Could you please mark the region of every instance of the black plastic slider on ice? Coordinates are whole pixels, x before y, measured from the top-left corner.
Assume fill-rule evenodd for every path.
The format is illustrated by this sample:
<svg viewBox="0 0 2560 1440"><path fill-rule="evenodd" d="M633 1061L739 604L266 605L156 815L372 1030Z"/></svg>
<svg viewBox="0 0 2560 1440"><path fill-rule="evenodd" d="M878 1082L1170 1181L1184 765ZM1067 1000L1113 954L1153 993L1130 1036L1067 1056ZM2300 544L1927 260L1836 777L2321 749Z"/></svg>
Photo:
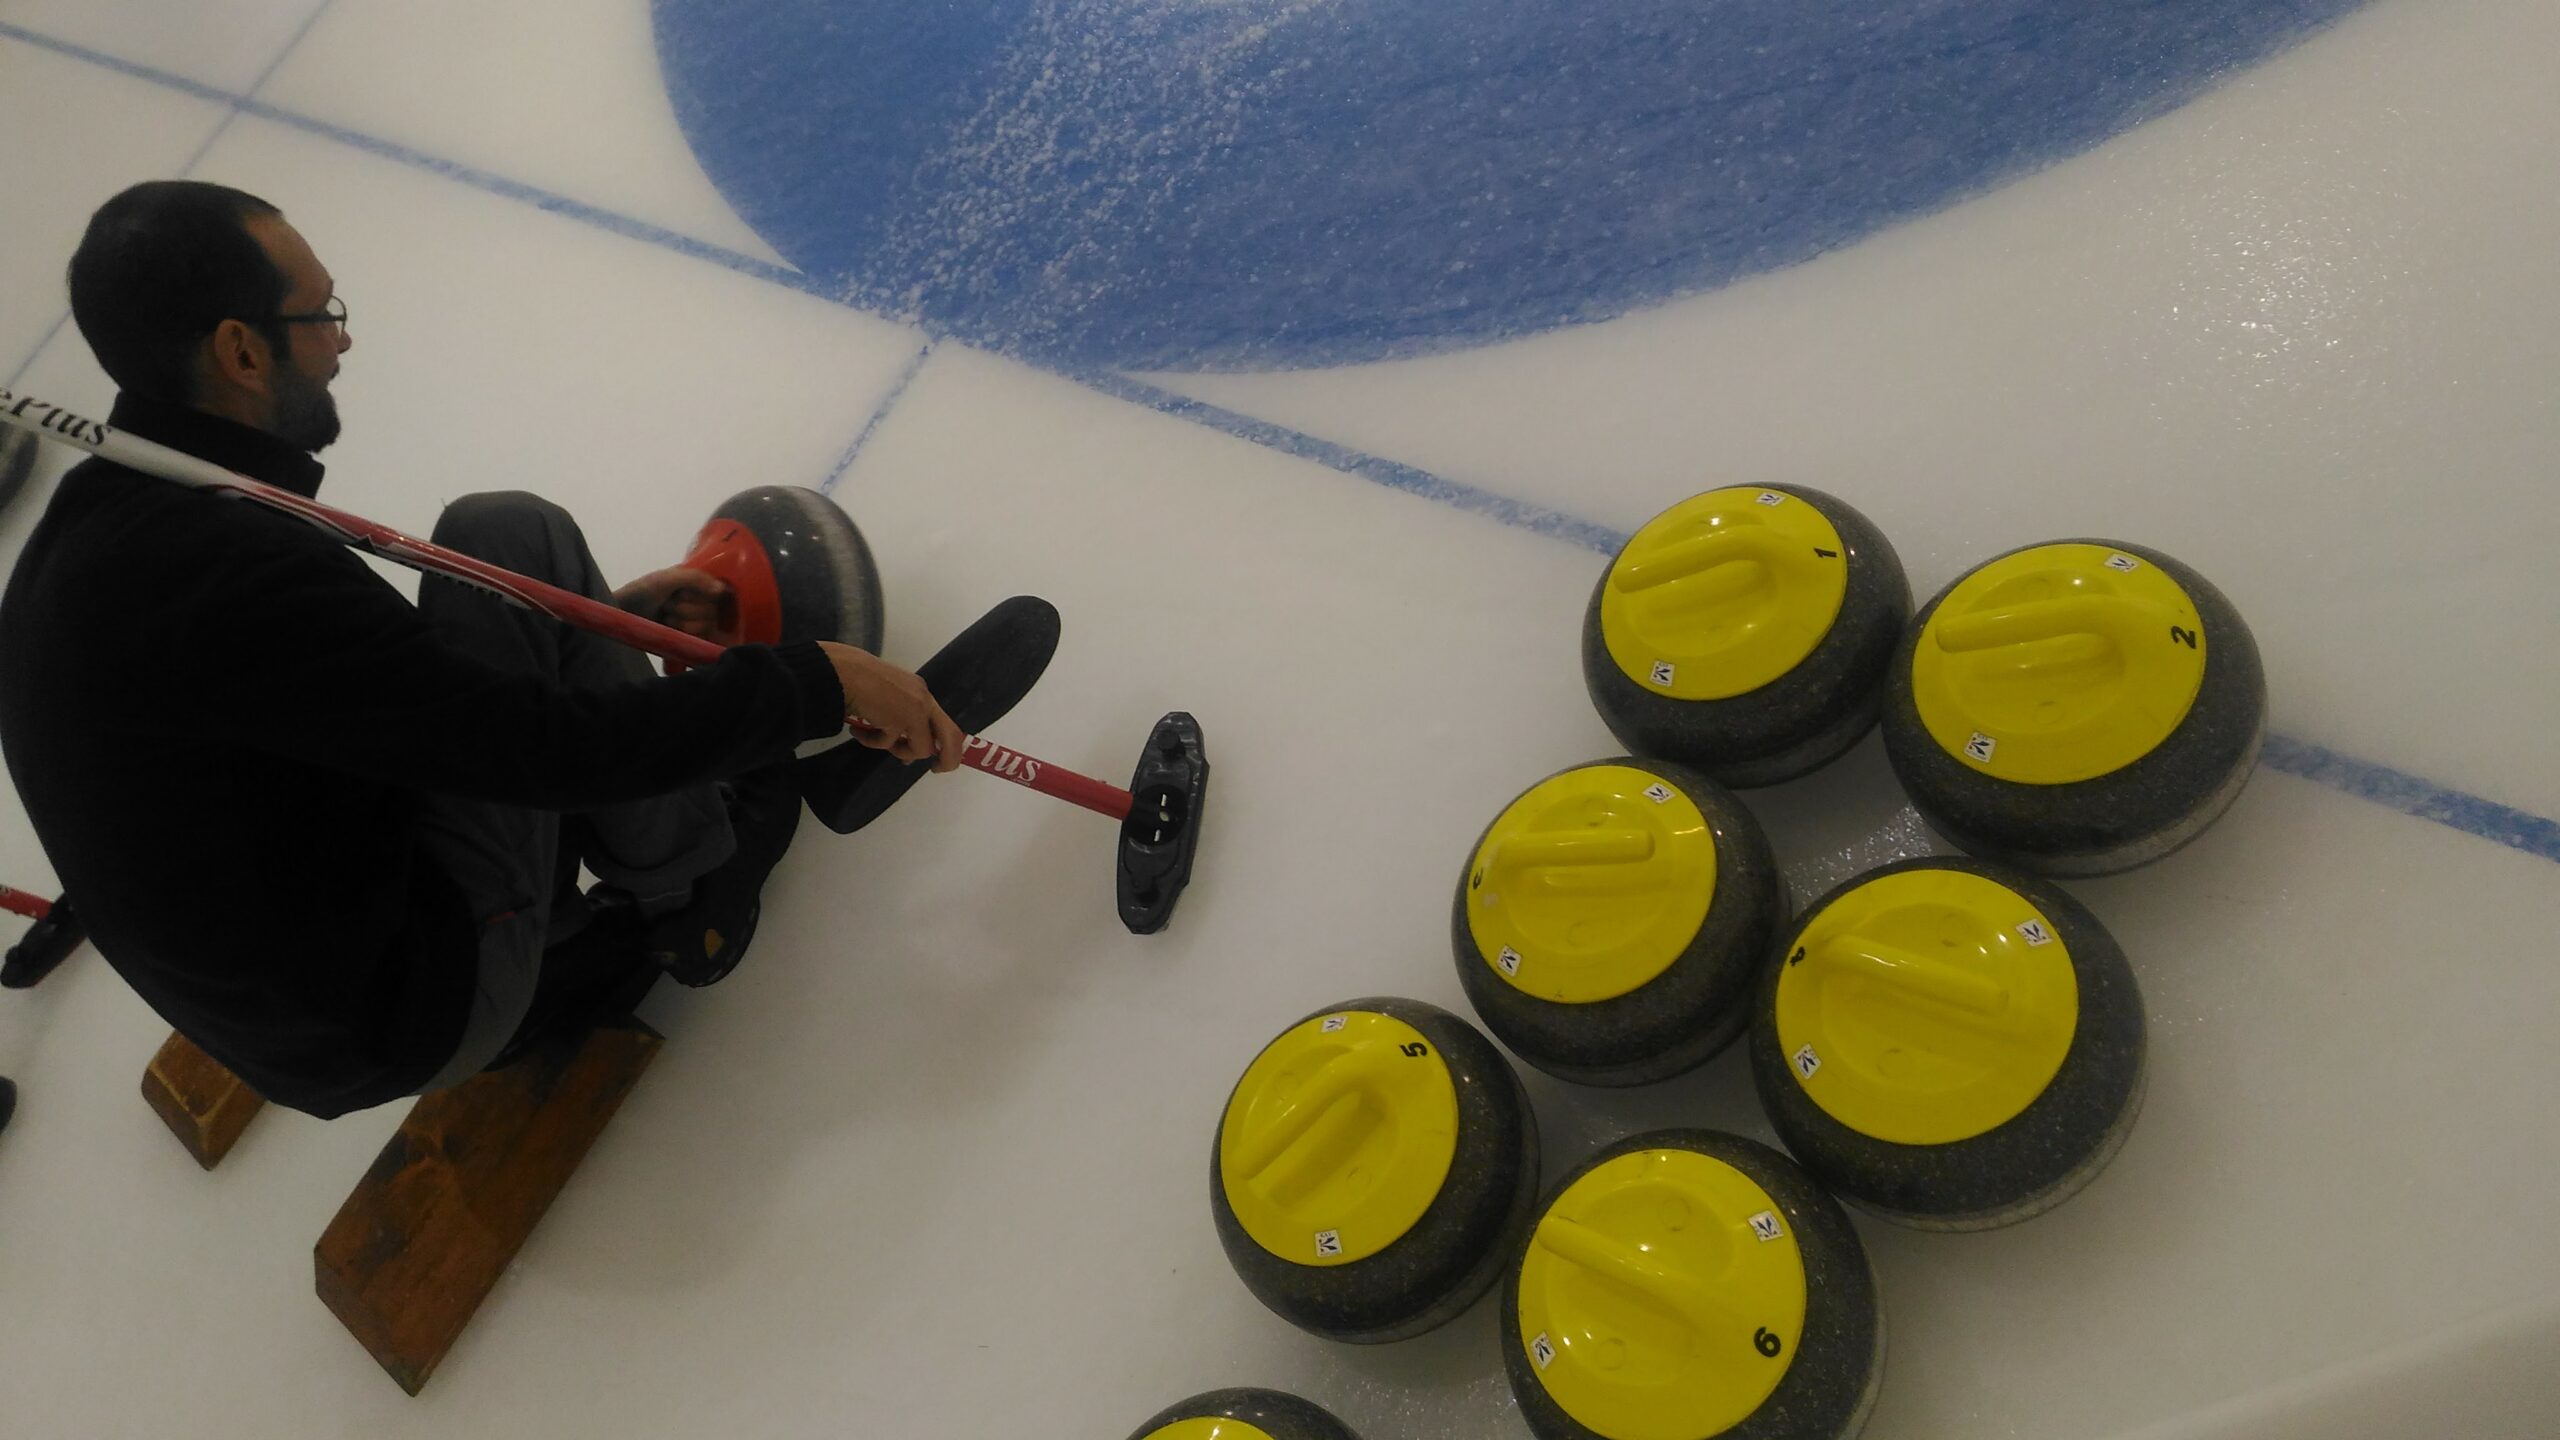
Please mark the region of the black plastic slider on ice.
<svg viewBox="0 0 2560 1440"><path fill-rule="evenodd" d="M1130 782L1133 805L1122 825L1118 873L1118 907L1123 922L1133 934L1151 934L1163 929L1190 877L1201 827L1209 769L1200 724L1187 712L1170 712L1156 723Z"/></svg>

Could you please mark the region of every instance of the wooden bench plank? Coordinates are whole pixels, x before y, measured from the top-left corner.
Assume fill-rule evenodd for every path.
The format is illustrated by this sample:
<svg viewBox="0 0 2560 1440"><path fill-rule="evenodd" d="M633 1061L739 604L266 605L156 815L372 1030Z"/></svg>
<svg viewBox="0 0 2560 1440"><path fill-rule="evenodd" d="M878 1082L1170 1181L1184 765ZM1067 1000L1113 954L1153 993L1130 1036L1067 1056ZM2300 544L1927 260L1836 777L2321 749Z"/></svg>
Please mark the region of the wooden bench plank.
<svg viewBox="0 0 2560 1440"><path fill-rule="evenodd" d="M265 1102L248 1085L180 1034L173 1032L150 1062L140 1084L143 1097L203 1169L211 1170L227 1155Z"/></svg>
<svg viewBox="0 0 2560 1440"><path fill-rule="evenodd" d="M319 1298L409 1394L418 1394L662 1044L659 1034L634 1018L624 1018L459 1086L422 1097L314 1247Z"/></svg>

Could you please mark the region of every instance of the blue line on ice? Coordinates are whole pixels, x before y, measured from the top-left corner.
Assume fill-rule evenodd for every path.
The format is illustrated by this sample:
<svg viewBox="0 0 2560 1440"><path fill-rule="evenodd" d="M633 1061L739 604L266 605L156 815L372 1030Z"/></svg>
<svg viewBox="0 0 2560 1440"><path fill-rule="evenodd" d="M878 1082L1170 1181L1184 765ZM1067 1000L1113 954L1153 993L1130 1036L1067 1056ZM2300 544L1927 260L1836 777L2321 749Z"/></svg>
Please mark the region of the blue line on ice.
<svg viewBox="0 0 2560 1440"><path fill-rule="evenodd" d="M934 342L928 341L909 361L876 406L860 431L839 458L826 480L817 489L830 496L855 463L864 448L915 379L932 353Z"/></svg>

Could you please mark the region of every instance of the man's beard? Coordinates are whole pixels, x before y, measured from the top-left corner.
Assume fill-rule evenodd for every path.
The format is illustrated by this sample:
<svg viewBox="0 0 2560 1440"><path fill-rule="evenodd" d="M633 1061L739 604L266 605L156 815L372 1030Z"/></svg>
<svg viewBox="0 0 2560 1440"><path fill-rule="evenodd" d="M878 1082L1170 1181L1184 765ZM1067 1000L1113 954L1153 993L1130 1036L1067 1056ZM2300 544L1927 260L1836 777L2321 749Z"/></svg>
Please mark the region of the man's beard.
<svg viewBox="0 0 2560 1440"><path fill-rule="evenodd" d="M279 438L301 450L315 453L333 443L340 435L340 419L333 399L324 382L312 380L293 369L280 370L277 392L274 431Z"/></svg>

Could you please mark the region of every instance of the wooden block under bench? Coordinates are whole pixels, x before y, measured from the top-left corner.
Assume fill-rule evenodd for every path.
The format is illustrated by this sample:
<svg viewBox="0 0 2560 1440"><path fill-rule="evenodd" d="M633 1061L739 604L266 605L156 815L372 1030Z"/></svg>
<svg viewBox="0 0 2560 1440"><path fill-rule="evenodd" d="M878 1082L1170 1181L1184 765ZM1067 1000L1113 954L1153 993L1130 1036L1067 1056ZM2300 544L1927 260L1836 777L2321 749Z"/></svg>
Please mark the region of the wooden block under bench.
<svg viewBox="0 0 2560 1440"><path fill-rule="evenodd" d="M173 1032L150 1062L140 1085L144 1098L203 1169L211 1170L228 1153L265 1102L244 1082L180 1034Z"/></svg>
<svg viewBox="0 0 2560 1440"><path fill-rule="evenodd" d="M421 1098L314 1247L318 1295L410 1395L419 1393L661 1045L662 1037L639 1020L625 1017L497 1071Z"/></svg>

